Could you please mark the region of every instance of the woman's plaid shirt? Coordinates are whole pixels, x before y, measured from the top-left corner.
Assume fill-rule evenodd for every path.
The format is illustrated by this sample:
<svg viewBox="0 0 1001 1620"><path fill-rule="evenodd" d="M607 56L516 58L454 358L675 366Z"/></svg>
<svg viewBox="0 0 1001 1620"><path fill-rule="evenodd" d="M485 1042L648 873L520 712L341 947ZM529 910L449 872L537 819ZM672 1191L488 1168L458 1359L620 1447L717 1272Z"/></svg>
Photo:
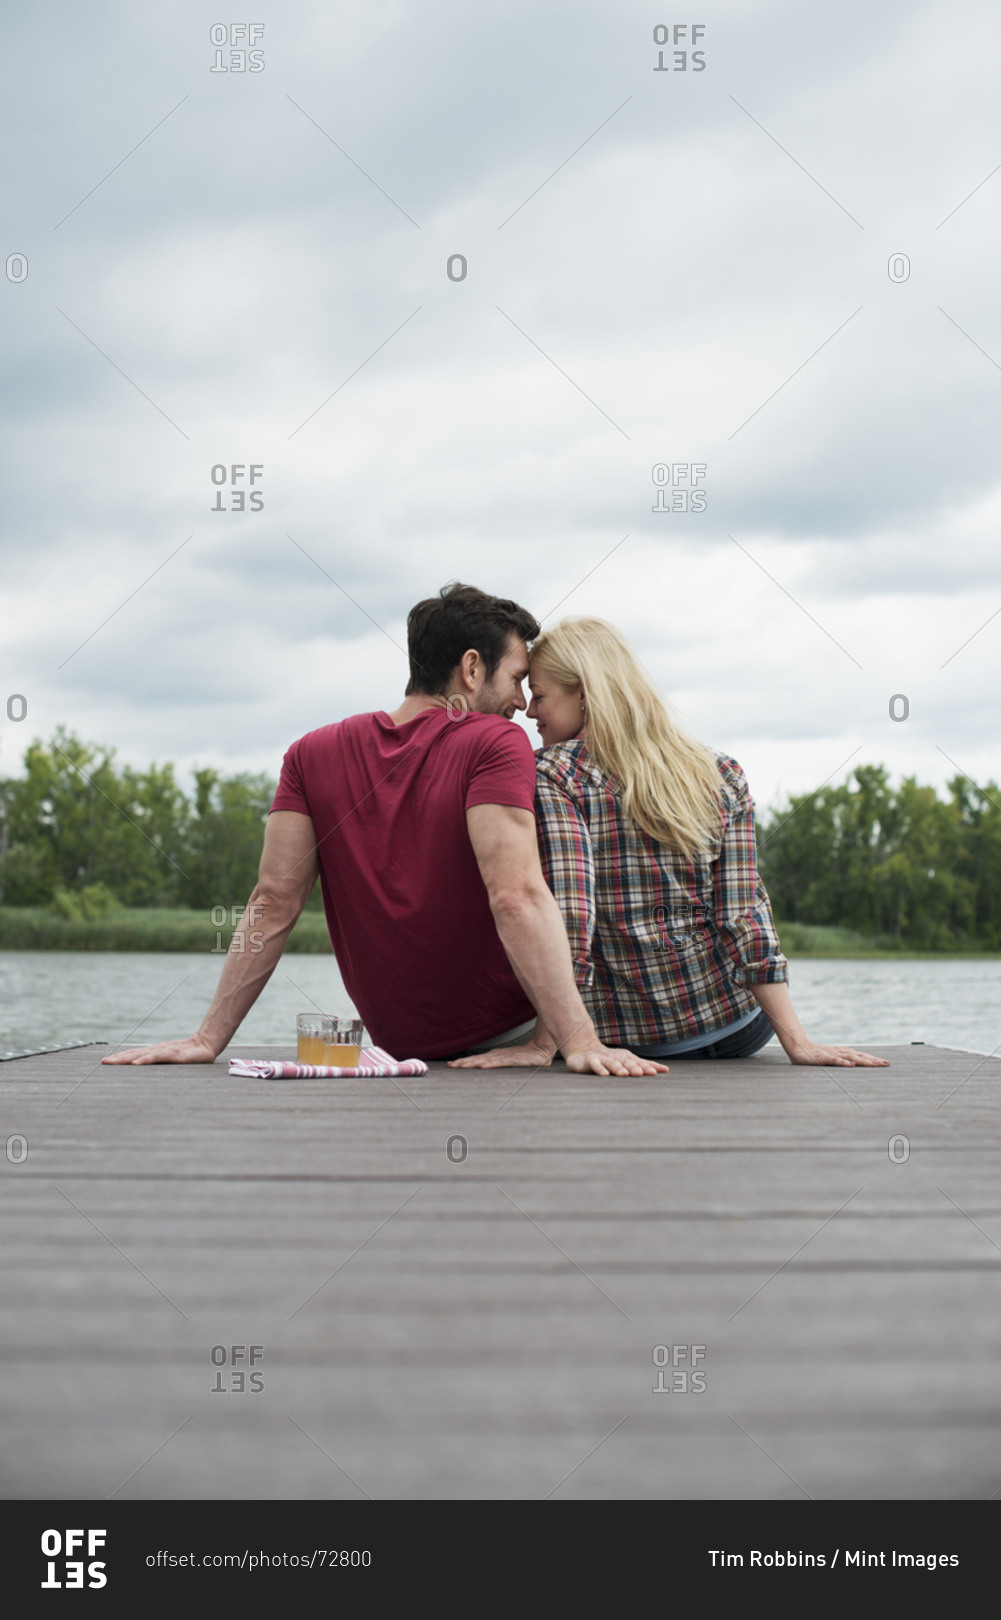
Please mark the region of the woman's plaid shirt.
<svg viewBox="0 0 1001 1620"><path fill-rule="evenodd" d="M542 869L562 911L569 938L577 985L602 1041L612 1045L652 1045L718 1030L757 1006L746 984L784 982L788 977L766 891L757 871L753 802L741 766L725 755L716 756L721 779L720 837L711 849L692 858L679 855L630 824L622 811L618 784L601 772L582 741L574 740L538 752L536 810Z"/></svg>

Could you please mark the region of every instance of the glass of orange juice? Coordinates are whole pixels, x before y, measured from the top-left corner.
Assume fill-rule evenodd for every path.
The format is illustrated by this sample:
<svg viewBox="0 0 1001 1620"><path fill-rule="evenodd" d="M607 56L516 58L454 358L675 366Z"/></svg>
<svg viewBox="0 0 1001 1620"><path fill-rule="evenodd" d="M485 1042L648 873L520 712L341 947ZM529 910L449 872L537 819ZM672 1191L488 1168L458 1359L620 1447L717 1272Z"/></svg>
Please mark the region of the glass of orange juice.
<svg viewBox="0 0 1001 1620"><path fill-rule="evenodd" d="M321 1015L303 1014L297 1016L297 1059L298 1063L322 1066L325 1061L323 1031L324 1020Z"/></svg>
<svg viewBox="0 0 1001 1620"><path fill-rule="evenodd" d="M323 1043L324 1054L323 1061L325 1065L342 1068L354 1068L359 1065L362 1047L363 1027L361 1020L344 1017L332 1017L324 1020Z"/></svg>

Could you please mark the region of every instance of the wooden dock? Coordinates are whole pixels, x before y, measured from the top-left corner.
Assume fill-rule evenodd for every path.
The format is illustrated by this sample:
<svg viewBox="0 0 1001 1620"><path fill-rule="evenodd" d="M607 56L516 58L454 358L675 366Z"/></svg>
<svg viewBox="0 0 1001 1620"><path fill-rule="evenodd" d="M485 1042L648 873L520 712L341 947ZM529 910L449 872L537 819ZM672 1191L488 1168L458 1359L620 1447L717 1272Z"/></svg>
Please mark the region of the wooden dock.
<svg viewBox="0 0 1001 1620"><path fill-rule="evenodd" d="M213 1067L101 1068L99 1046L2 1064L3 1394L2 1495L41 1498L986 1498L1001 1491L1001 1429L997 1361L1001 1324L1001 1061L923 1046L886 1049L890 1070L792 1068L775 1045L743 1063L674 1062L669 1077L612 1081L551 1071L459 1072L438 1064L421 1079L276 1082L230 1078L223 1059Z"/></svg>

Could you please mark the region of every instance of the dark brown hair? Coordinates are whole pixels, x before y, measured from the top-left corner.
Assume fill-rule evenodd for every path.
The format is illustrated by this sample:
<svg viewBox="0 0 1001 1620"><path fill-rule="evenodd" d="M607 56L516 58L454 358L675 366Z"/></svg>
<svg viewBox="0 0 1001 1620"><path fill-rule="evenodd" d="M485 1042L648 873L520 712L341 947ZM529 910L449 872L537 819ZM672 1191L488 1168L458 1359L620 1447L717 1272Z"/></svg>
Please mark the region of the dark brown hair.
<svg viewBox="0 0 1001 1620"><path fill-rule="evenodd" d="M405 694L422 693L439 696L447 691L449 679L467 649L479 652L491 679L506 651L512 631L519 640L532 641L539 633L540 625L528 611L512 600L499 598L455 580L440 589L438 596L418 602L410 611L407 622L410 674Z"/></svg>

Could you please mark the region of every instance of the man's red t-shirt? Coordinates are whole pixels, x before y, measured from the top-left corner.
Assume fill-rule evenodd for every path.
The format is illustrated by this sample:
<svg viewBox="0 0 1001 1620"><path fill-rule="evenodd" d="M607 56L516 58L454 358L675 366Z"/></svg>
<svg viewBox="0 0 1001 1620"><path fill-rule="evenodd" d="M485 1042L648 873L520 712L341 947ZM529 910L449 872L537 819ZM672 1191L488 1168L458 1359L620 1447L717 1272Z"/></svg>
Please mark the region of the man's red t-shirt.
<svg viewBox="0 0 1001 1620"><path fill-rule="evenodd" d="M491 803L534 810L535 757L527 734L502 716L470 712L455 720L442 708L433 708L398 726L386 712L357 715L312 732L293 743L286 754L272 810L309 814L316 833L323 899L329 933L345 985L374 1042L397 1058L445 1056L487 1041L532 1017L535 1012L515 976L499 938L467 830L465 811L472 805Z"/></svg>

